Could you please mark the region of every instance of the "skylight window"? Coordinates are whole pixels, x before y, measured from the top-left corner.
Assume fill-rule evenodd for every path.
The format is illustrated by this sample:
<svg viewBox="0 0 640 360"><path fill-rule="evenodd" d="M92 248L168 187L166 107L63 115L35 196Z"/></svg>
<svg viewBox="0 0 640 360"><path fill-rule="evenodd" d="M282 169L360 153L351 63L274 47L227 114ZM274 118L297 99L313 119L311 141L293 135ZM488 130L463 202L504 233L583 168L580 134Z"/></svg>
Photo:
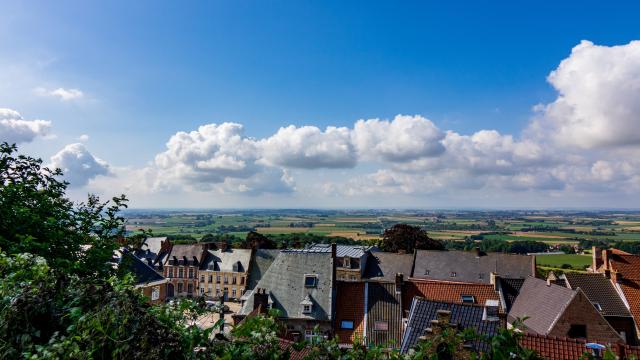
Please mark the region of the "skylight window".
<svg viewBox="0 0 640 360"><path fill-rule="evenodd" d="M596 302L592 304L594 305L594 307L599 311L601 312L603 310L600 304Z"/></svg>
<svg viewBox="0 0 640 360"><path fill-rule="evenodd" d="M475 302L475 297L472 295L461 295L462 302L466 304L474 304Z"/></svg>
<svg viewBox="0 0 640 360"><path fill-rule="evenodd" d="M317 275L309 274L308 274L304 276L304 285L305 287L310 288L317 287Z"/></svg>
<svg viewBox="0 0 640 360"><path fill-rule="evenodd" d="M455 272L451 272L450 275L450 277L456 277L457 275L457 273Z"/></svg>
<svg viewBox="0 0 640 360"><path fill-rule="evenodd" d="M354 322L351 320L342 320L340 325L341 329L343 329L352 330L354 327Z"/></svg>

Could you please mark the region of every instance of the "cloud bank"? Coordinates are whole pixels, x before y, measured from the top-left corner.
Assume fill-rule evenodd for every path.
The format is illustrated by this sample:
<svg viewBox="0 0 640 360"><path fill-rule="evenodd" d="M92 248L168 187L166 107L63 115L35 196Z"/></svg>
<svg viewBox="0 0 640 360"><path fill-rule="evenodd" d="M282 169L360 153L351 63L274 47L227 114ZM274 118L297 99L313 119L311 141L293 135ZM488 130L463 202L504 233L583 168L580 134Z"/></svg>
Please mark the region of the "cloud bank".
<svg viewBox="0 0 640 360"><path fill-rule="evenodd" d="M24 120L18 112L14 110L6 108L0 108L0 141L11 143L25 143L33 141L37 137L43 137L49 134L52 122L43 120Z"/></svg>

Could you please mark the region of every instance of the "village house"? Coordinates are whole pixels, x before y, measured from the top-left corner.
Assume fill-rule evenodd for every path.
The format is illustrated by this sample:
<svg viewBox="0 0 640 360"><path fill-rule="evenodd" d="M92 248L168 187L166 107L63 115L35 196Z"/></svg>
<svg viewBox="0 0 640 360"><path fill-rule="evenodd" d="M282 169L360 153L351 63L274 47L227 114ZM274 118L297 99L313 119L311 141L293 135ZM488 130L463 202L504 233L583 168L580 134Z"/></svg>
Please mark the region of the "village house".
<svg viewBox="0 0 640 360"><path fill-rule="evenodd" d="M190 297L197 296L199 268L203 258L211 244L174 244L165 259L163 270L163 274L169 281L167 292L167 297Z"/></svg>
<svg viewBox="0 0 640 360"><path fill-rule="evenodd" d="M252 252L252 249L233 249L225 242L216 244L217 249L213 250L207 250L201 263L199 271L199 295L215 298L226 295L227 299L239 300L244 293L247 285L248 276Z"/></svg>
<svg viewBox="0 0 640 360"><path fill-rule="evenodd" d="M133 255L127 251L122 250L115 253L120 257L117 258L118 266L123 267L130 271L134 277L134 287L139 290L148 298L150 303L153 304L163 303L166 299L167 295L168 280L157 272L145 261Z"/></svg>
<svg viewBox="0 0 640 360"><path fill-rule="evenodd" d="M319 336L328 337L333 334L333 321L335 317L335 301L336 297L335 284L335 269L336 247L334 245L329 252L304 249L281 250L255 286L246 296L239 314L235 317L235 321L241 321L244 317L253 313L257 310L273 308L280 311L280 320L286 325L286 338L296 341L303 339L311 340Z"/></svg>
<svg viewBox="0 0 640 360"><path fill-rule="evenodd" d="M610 344L623 343L624 339L604 318L591 302L581 289L574 290L540 279L529 277L525 281L508 315L508 321L511 325L518 319L525 319L522 324L526 333L530 333L551 336L593 340Z"/></svg>

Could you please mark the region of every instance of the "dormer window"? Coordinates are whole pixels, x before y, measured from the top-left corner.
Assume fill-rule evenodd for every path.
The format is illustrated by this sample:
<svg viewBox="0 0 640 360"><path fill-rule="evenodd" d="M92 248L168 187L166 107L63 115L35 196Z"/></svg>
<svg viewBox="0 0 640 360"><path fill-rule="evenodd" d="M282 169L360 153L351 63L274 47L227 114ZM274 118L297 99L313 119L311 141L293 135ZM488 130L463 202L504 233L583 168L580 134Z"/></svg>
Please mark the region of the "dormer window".
<svg viewBox="0 0 640 360"><path fill-rule="evenodd" d="M461 295L462 303L465 304L474 304L475 302L475 297L472 295Z"/></svg>
<svg viewBox="0 0 640 360"><path fill-rule="evenodd" d="M304 286L308 288L312 288L317 287L317 279L318 279L317 275L311 274L305 274L304 277Z"/></svg>
<svg viewBox="0 0 640 360"><path fill-rule="evenodd" d="M309 305L303 305L303 313L311 313L311 307L313 306Z"/></svg>
<svg viewBox="0 0 640 360"><path fill-rule="evenodd" d="M430 275L430 270L429 269L425 269L424 274L425 275L427 276Z"/></svg>
<svg viewBox="0 0 640 360"><path fill-rule="evenodd" d="M348 257L344 257L343 261L343 265L345 268L349 268L351 267L350 258Z"/></svg>
<svg viewBox="0 0 640 360"><path fill-rule="evenodd" d="M308 295L301 301L300 305L302 306L302 313L305 314L310 314L312 311L313 303L309 295Z"/></svg>
<svg viewBox="0 0 640 360"><path fill-rule="evenodd" d="M455 272L451 272L450 275L450 277L456 277L457 275L457 273Z"/></svg>

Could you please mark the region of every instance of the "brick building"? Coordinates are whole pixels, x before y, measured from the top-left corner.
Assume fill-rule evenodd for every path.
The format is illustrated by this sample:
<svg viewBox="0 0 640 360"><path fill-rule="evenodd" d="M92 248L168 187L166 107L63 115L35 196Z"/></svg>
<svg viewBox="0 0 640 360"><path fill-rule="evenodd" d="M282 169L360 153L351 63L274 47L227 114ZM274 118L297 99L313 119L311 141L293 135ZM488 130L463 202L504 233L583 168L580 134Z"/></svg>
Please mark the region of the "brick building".
<svg viewBox="0 0 640 360"><path fill-rule="evenodd" d="M170 251L166 257L163 268L163 274L169 281L167 292L167 297L192 297L197 295L199 270L202 260L205 256L210 244L191 244L187 245L177 244L171 246Z"/></svg>

